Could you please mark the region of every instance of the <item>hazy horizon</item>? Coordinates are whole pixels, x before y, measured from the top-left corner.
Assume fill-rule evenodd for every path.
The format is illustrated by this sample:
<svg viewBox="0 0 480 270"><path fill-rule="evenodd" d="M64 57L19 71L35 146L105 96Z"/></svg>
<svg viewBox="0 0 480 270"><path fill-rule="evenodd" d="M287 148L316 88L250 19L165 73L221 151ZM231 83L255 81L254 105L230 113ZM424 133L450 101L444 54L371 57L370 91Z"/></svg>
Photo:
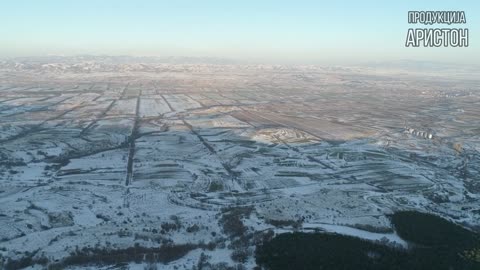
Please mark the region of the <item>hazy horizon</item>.
<svg viewBox="0 0 480 270"><path fill-rule="evenodd" d="M179 56L226 58L237 60L259 62L314 63L353 63L371 61L393 61L407 59L415 60L463 63L477 63L480 53L476 42L479 30L471 26L478 25L478 4L473 1L445 2L425 1L421 3L410 1L395 3L380 1L344 1L336 3L318 3L311 1L303 1L292 3L265 1L258 3L244 0L240 3L179 1L174 3L146 0L132 2L124 1L97 1L67 2L55 0L42 2L23 0L0 4L0 24L9 26L1 29L0 57L14 57L56 55L65 55L69 56L83 54L104 55L158 56L162 57ZM448 27L469 27L470 44L469 48L404 48L405 38L408 27L426 27L420 24L412 26L407 23L407 12L411 10L465 10L467 25L449 25Z"/></svg>

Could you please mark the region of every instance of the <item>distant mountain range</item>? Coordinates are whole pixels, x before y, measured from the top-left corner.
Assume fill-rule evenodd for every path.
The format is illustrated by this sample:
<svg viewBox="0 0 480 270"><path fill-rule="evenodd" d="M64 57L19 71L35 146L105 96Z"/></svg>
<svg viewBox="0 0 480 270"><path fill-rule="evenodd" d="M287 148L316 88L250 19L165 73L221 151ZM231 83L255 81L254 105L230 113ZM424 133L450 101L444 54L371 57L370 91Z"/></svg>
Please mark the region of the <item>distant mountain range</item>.
<svg viewBox="0 0 480 270"><path fill-rule="evenodd" d="M80 55L78 56L51 56L29 57L22 57L0 60L0 69L9 69L19 71L54 72L78 72L82 73L91 72L117 72L140 71L151 72L158 71L164 68L164 65L187 64L197 65L206 64L227 65L236 63L235 61L228 59L205 57L146 57L124 56L104 56Z"/></svg>
<svg viewBox="0 0 480 270"><path fill-rule="evenodd" d="M182 70L188 67L188 69L209 65L227 66L228 65L241 65L247 68L256 67L254 68L263 67L282 70L300 66L304 68L321 69L328 71L363 72L392 71L396 73L401 72L424 74L446 74L470 77L480 72L480 65L465 65L452 63L427 61L409 60L387 61L367 62L355 65L341 66L313 65L267 65L250 63L226 58L204 57L192 57L174 56L170 57L130 56L88 55L68 56L53 56L23 57L0 59L0 69L11 71L21 71L56 73L66 73L70 72L77 73L104 72L159 72L167 70Z"/></svg>

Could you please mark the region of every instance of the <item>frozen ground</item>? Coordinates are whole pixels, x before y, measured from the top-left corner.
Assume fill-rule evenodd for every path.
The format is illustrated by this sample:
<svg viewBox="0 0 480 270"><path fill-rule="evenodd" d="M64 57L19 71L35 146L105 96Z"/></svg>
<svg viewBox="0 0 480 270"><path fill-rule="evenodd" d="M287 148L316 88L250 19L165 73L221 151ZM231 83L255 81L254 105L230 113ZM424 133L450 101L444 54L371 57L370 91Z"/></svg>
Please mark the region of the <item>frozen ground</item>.
<svg viewBox="0 0 480 270"><path fill-rule="evenodd" d="M19 268L41 269L44 265L67 262L76 254L88 254L81 263L64 264L72 269L101 267L92 263L95 254L106 251L125 251L129 262L122 265L103 265L104 269L145 269L152 265L134 258L135 248L141 247L146 255L158 254L157 265L163 269L191 269L199 266L252 268L255 264L253 254L256 243L269 234L295 230L336 232L406 246L392 228L387 216L398 209L414 209L436 213L478 231L480 223L480 105L479 79L449 78L428 74L419 75L402 73L308 67L209 65L153 65L145 72L146 65L114 67L84 72L68 66L54 72L50 64L47 71L14 69L5 64L0 66L0 227L0 261L18 263Z"/></svg>

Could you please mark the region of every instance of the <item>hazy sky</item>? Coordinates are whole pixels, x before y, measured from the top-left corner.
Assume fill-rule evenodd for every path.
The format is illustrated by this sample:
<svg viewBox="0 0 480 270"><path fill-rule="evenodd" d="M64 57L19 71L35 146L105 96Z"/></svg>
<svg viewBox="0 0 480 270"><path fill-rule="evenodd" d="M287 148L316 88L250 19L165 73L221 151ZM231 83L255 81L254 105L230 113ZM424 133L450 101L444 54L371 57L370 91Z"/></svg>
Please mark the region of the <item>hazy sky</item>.
<svg viewBox="0 0 480 270"><path fill-rule="evenodd" d="M0 57L56 54L61 55L86 54L180 56L202 56L240 58L250 60L270 60L308 62L357 61L383 61L403 59L431 60L478 63L480 59L480 12L480 1L357 1L303 1L221 0L217 1L183 0L76 0L0 0ZM470 32L470 48L404 48L407 29L412 26L407 23L408 10L462 10L466 12L467 25L439 25L439 27L468 27ZM419 24L412 27L424 27Z"/></svg>

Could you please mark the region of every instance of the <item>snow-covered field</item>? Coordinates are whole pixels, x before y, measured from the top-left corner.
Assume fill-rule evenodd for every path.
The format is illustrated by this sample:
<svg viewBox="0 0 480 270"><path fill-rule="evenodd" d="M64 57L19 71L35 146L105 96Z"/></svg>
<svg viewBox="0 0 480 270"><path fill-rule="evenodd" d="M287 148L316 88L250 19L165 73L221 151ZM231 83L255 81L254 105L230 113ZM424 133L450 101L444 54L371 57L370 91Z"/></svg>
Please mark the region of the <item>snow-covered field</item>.
<svg viewBox="0 0 480 270"><path fill-rule="evenodd" d="M195 66L161 66L163 72L135 74L128 73L66 74L54 79L32 81L33 88L11 81L0 81L0 263L17 262L17 268L40 269L50 263L73 269L146 269L153 263L134 259L133 248L142 248L146 255L157 253L157 266L162 269L191 269L199 266L253 268L255 244L268 232L320 231L350 235L404 246L408 244L397 236L387 216L397 210L410 209L432 212L474 229L480 227L480 164L478 132L480 91L474 83L454 81L448 101L440 90L429 95L415 95L416 91L406 86L416 78L404 77L397 87L405 90L388 92L392 99L378 101L375 90L382 89L382 82L356 74L356 81L372 88L360 87L358 92L350 91L349 74L305 68L251 67L247 68ZM97 265L87 259L106 251L127 253L124 265ZM438 89L439 82L433 80L424 82L432 89ZM465 88L473 89L468 96L454 94ZM83 254L85 261L72 263L75 254ZM421 130L433 136L419 136L410 130ZM309 74L313 80L302 80L297 74ZM417 90L425 92L426 85Z"/></svg>

